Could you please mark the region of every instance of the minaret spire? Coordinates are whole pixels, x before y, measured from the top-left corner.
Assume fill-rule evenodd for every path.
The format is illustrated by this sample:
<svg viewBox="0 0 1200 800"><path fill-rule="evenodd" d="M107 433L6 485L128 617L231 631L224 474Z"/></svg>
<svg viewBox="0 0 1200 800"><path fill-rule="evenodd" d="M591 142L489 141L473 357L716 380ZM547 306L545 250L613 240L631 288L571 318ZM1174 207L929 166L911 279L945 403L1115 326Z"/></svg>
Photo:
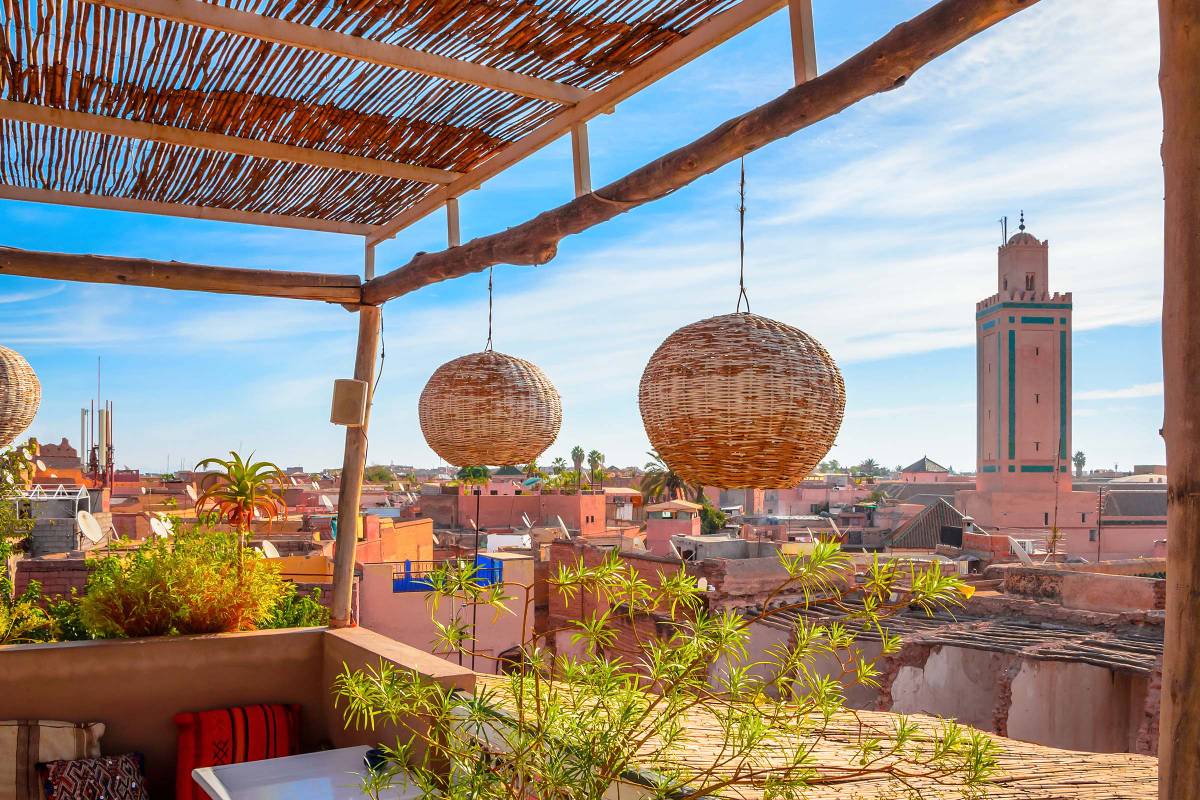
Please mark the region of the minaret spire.
<svg viewBox="0 0 1200 800"><path fill-rule="evenodd" d="M1022 209L1020 212L1020 218L1019 231L1025 231L1026 228L1024 220L1024 213Z"/></svg>

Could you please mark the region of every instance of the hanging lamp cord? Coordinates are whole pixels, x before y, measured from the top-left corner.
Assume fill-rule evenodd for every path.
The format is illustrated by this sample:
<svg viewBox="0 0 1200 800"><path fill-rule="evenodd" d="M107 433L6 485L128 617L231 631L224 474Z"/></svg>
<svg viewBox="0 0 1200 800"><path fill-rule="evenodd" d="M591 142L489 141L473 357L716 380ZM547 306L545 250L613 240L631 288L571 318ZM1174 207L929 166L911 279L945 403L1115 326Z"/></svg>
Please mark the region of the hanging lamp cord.
<svg viewBox="0 0 1200 800"><path fill-rule="evenodd" d="M740 313L743 300L745 301L746 313L750 313L750 302L746 291L744 275L745 237L745 214L746 210L745 193L745 168L743 156L740 160L739 204L738 208L739 216L739 292L736 311Z"/></svg>
<svg viewBox="0 0 1200 800"><path fill-rule="evenodd" d="M488 333L485 351L493 351L493 335L492 331L493 325L493 267L489 265L488 272Z"/></svg>

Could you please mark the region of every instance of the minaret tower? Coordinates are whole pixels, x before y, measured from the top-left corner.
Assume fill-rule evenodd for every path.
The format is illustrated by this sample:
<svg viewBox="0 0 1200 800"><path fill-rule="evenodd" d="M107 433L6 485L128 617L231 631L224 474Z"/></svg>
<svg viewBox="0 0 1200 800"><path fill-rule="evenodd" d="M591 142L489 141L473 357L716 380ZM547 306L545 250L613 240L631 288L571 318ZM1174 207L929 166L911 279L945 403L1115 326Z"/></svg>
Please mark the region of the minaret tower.
<svg viewBox="0 0 1200 800"><path fill-rule="evenodd" d="M998 251L998 292L977 304L977 486L984 491L1054 491L1061 475L1070 490L1071 442L1071 348L1072 294L1048 291L1048 241L1040 241L1025 230L1023 211L1018 231Z"/></svg>

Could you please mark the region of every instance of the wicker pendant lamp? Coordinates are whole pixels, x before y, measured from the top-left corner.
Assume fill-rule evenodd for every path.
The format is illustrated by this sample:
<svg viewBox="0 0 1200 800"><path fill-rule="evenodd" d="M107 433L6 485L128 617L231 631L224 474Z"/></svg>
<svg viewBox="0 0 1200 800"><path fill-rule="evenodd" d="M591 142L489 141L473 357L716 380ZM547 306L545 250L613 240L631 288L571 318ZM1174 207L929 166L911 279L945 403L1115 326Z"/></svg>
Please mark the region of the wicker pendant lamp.
<svg viewBox="0 0 1200 800"><path fill-rule="evenodd" d="M648 438L660 456L675 472L692 484L725 488L790 488L808 476L832 447L844 416L845 386L836 364L820 342L800 329L749 312L743 268L736 313L713 317L679 328L662 343L649 360L639 386L639 404ZM744 166L739 210L744 231Z"/></svg>
<svg viewBox="0 0 1200 800"><path fill-rule="evenodd" d="M489 270L489 333L486 350L457 358L439 367L422 390L418 406L420 426L428 445L447 463L457 466L490 465L517 465L529 463L546 450L557 437L562 420L561 401L558 392L540 368L528 361L492 350L491 337L491 305L492 283Z"/></svg>
<svg viewBox="0 0 1200 800"><path fill-rule="evenodd" d="M0 447L8 446L31 425L39 406L41 395L40 382L27 361L18 353L0 345Z"/></svg>

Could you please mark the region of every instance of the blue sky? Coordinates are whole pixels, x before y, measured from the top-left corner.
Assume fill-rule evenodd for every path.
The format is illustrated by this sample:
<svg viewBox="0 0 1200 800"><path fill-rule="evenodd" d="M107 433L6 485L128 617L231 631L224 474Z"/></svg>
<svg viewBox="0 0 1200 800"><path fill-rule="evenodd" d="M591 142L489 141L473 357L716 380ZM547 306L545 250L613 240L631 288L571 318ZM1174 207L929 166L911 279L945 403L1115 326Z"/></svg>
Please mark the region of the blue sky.
<svg viewBox="0 0 1200 800"><path fill-rule="evenodd" d="M974 455L974 302L994 292L998 218L1025 209L1031 233L1051 241L1051 288L1075 293L1074 444L1096 466L1161 463L1161 179L1156 18L1139 0L1090 3L1045 0L923 69L904 86L748 156L747 282L753 310L803 328L822 340L843 368L849 394L846 419L832 457L896 465L926 455L959 469L971 468ZM237 448L308 469L340 465L342 432L327 423L331 381L352 371L355 317L332 305L0 278L0 342L25 354L42 378L44 400L31 432L44 440L78 436L78 411L95 393L97 356L103 360L103 395L115 401L118 462L155 471ZM539 268L497 267L495 346L540 364L563 394L564 427L547 460L577 443L606 452L610 464L642 464L646 447L635 392L644 364L659 342L678 326L735 308L737 278L736 163L665 199L562 243L557 260ZM349 272L361 269L360 238L0 201L0 244L34 249L126 255L234 266ZM590 125L594 184L601 185L789 88L791 71L786 14L780 13L649 89ZM433 286L385 306L385 361L372 422L371 461L436 465L418 430L415 400L438 364L482 347L486 338L486 274ZM570 148L564 139L462 199L463 238L494 232L571 198ZM930 3L814 1L819 67L826 70ZM444 219L439 213L378 249L380 272L445 245Z"/></svg>

